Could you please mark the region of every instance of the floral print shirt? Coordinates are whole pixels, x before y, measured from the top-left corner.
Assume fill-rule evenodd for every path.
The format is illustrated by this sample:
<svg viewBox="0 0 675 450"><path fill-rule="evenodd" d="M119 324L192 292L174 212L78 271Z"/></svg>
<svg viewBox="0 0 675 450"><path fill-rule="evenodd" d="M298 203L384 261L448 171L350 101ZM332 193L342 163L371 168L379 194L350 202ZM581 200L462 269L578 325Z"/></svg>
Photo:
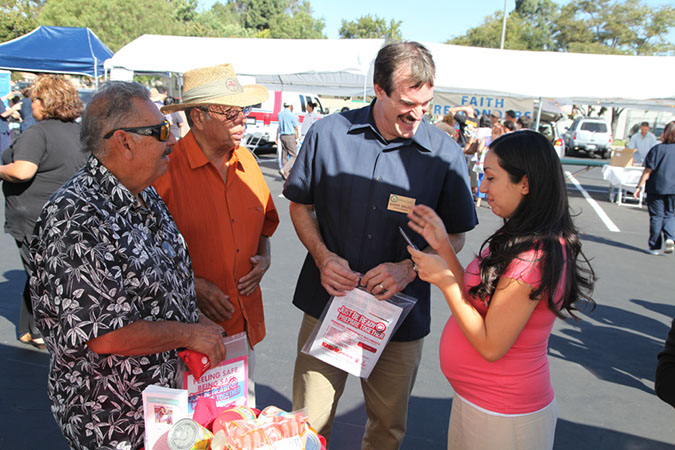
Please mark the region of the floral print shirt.
<svg viewBox="0 0 675 450"><path fill-rule="evenodd" d="M140 193L144 205L93 155L84 167L56 192L45 206L37 223L31 247L31 261L35 271L29 283L37 326L44 336L51 357L48 390L54 416L72 449L93 449L105 446L116 449L137 449L142 447L144 432L142 390L152 384L173 387L177 368L176 350L141 356L98 355L85 344L90 340L140 320L194 323L198 321L193 272L186 245L164 203L153 188L149 187Z"/></svg>

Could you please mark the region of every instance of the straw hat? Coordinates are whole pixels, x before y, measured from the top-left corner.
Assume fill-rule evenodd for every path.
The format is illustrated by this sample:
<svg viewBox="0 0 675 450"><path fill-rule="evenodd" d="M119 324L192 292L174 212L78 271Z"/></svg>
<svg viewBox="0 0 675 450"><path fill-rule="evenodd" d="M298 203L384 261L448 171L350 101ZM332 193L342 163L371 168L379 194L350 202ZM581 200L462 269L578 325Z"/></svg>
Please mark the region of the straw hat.
<svg viewBox="0 0 675 450"><path fill-rule="evenodd" d="M196 69L185 72L183 76L184 83L182 103L163 106L160 111L165 114L192 107L198 106L219 105L241 107L256 105L268 99L269 95L267 89L260 85L253 85L241 86L234 71L232 64L224 64L216 66Z"/></svg>

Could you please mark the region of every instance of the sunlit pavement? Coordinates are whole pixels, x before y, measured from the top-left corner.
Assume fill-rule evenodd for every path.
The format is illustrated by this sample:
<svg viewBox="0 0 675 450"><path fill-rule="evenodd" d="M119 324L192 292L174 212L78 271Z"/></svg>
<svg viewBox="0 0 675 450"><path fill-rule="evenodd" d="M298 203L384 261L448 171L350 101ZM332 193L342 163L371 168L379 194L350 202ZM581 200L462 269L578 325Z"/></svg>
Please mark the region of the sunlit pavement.
<svg viewBox="0 0 675 450"><path fill-rule="evenodd" d="M582 315L582 321L557 321L549 346L552 379L559 407L559 419L556 432L556 449L675 449L675 410L658 399L652 390L656 359L675 313L674 279L675 255L652 256L647 253L648 215L645 207L638 209L609 203L607 189L599 168L575 174L576 179L620 231L611 231L572 182L568 182L570 201L581 235L584 249L599 277L594 296L599 305L594 312ZM19 298L25 279L14 240L8 234L0 234L0 359L4 362L0 377L3 389L0 399L0 449L24 448L67 449L51 415L46 394L48 354L19 343L15 335ZM288 213L288 201L281 196L282 182L273 157L262 156L261 166L280 214L281 224L272 241L272 265L262 283L267 322L267 338L257 346L257 406L277 405L283 409L291 409L291 383L297 335L301 314L290 302L305 251L295 234ZM439 369L437 344L450 312L442 296L434 288L432 332L426 339L421 367L410 403L408 428L403 449L446 449L447 427L453 391ZM351 376L338 410L331 449L359 449L365 418L359 381ZM480 226L469 234L460 258L465 265L478 250L482 242L501 222L488 208L482 207L478 209ZM0 218L4 224L4 208L0 208ZM571 166L566 168L573 173L580 168Z"/></svg>

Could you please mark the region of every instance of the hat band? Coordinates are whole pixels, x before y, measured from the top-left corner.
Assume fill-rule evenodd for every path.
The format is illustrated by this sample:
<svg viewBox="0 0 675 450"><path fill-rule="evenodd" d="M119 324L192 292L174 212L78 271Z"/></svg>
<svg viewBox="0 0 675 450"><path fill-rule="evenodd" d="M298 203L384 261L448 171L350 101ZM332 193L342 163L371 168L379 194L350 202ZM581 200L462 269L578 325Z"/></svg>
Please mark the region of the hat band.
<svg viewBox="0 0 675 450"><path fill-rule="evenodd" d="M184 92L183 99L183 103L192 103L205 102L228 95L234 95L244 93L243 89L236 78L227 78L200 85Z"/></svg>

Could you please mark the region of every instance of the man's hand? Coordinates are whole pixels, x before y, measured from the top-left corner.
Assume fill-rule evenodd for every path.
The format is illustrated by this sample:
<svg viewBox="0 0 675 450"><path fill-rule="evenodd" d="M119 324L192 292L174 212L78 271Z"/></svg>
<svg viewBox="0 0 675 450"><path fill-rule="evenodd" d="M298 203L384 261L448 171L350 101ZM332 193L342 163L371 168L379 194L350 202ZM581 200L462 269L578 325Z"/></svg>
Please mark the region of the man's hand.
<svg viewBox="0 0 675 450"><path fill-rule="evenodd" d="M203 278L195 278L195 284L198 306L205 316L216 322L221 322L232 317L234 308L230 302L229 297L222 292L213 282Z"/></svg>
<svg viewBox="0 0 675 450"><path fill-rule="evenodd" d="M368 271L361 279L361 285L366 286L366 291L372 294L379 300L387 300L397 293L403 290L408 284L414 280L416 276L412 268L412 263L409 259L398 263L383 263Z"/></svg>
<svg viewBox="0 0 675 450"><path fill-rule="evenodd" d="M237 287L241 295L250 295L255 289L258 286L264 275L270 266L270 259L269 255L265 256L261 255L255 255L249 259L253 266L250 272L243 277L239 279Z"/></svg>
<svg viewBox="0 0 675 450"><path fill-rule="evenodd" d="M327 255L317 265L321 273L321 283L329 294L333 296L344 296L346 292L356 288L359 282L359 277L350 269L348 261L329 251Z"/></svg>
<svg viewBox="0 0 675 450"><path fill-rule="evenodd" d="M190 325L190 332L189 341L185 348L204 354L208 357L212 367L215 367L226 358L226 350L224 345L222 336L223 328L204 316L200 316L199 323Z"/></svg>

